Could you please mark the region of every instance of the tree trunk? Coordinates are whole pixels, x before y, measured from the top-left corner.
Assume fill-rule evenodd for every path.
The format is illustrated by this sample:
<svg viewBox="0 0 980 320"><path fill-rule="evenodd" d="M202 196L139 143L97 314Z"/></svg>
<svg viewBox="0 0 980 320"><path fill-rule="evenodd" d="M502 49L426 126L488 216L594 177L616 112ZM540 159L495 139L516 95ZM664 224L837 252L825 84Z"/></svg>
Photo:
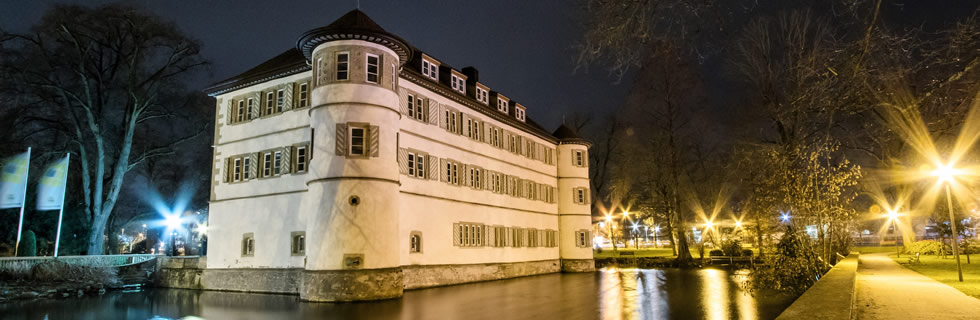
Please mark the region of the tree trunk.
<svg viewBox="0 0 980 320"><path fill-rule="evenodd" d="M764 248L763 239L763 235L760 216L759 218L758 213L755 218L756 222L757 240L758 255L759 259L764 257L764 253L763 246Z"/></svg>

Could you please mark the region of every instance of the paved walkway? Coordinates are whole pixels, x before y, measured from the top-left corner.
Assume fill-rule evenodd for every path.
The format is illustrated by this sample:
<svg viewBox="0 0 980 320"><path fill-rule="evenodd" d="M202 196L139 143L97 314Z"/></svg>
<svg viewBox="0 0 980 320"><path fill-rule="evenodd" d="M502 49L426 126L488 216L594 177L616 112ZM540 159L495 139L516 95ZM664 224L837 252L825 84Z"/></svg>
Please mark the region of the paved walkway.
<svg viewBox="0 0 980 320"><path fill-rule="evenodd" d="M854 306L855 319L980 319L980 301L944 284L901 266L888 257L886 253L880 254L860 254L856 283L856 296Z"/></svg>

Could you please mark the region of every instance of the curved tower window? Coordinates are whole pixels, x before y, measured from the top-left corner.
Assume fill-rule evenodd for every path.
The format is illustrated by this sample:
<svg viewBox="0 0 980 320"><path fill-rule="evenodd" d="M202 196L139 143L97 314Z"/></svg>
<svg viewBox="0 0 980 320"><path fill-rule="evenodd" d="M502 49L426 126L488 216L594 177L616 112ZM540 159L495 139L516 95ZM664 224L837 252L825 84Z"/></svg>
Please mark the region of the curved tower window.
<svg viewBox="0 0 980 320"><path fill-rule="evenodd" d="M372 54L367 54L366 65L367 76L366 81L372 83L379 83L379 56Z"/></svg>
<svg viewBox="0 0 980 320"><path fill-rule="evenodd" d="M349 79L349 52L337 52L336 75L336 80L343 81Z"/></svg>

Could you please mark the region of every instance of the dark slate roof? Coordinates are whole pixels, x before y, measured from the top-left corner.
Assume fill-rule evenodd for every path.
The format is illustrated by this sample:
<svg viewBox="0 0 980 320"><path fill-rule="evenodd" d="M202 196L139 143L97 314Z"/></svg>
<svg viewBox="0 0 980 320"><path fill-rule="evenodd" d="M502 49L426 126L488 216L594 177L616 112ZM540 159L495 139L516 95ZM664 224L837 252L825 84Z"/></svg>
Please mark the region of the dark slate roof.
<svg viewBox="0 0 980 320"><path fill-rule="evenodd" d="M422 51L412 46L400 38L388 32L362 12L355 9L326 26L308 31L301 36L296 48L292 48L242 73L216 83L204 89L205 93L214 96L267 81L311 70L308 62L313 49L320 43L335 40L355 39L374 42L387 46L399 54L402 64L412 66L404 68L403 72L409 71L422 81L433 83L446 90L442 93L464 99L471 108L486 109L481 111L507 123L526 130L531 133L548 140L554 139L546 129L528 117L524 123L509 116L499 114L496 109L485 106L468 97L449 89L448 85L437 82L422 76L417 69L421 64L420 59ZM591 145L588 141L581 138L566 141L560 137L556 137L563 142L568 143L576 142ZM442 66L449 65L440 60ZM562 131L562 126L556 132ZM568 129L576 136L573 130Z"/></svg>
<svg viewBox="0 0 980 320"><path fill-rule="evenodd" d="M398 55L403 64L411 59L413 50L406 42L396 35L389 33L360 10L355 9L326 26L310 30L301 35L296 46L307 59L311 59L313 50L320 44L331 41L353 39L378 43L391 49Z"/></svg>
<svg viewBox="0 0 980 320"><path fill-rule="evenodd" d="M211 95L215 95L245 87L258 83L285 76L309 70L311 69L303 55L296 48L291 48L251 69L235 76L218 82L207 88L203 91Z"/></svg>
<svg viewBox="0 0 980 320"><path fill-rule="evenodd" d="M554 137L558 138L561 143L571 143L584 144L591 147L591 143L582 137L573 129L562 123L552 134Z"/></svg>

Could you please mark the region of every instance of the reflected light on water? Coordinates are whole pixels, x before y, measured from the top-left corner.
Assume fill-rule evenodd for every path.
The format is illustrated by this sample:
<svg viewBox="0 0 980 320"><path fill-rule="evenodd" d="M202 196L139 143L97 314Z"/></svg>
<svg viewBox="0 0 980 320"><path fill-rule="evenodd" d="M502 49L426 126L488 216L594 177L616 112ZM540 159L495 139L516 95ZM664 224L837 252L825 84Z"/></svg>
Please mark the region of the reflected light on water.
<svg viewBox="0 0 980 320"><path fill-rule="evenodd" d="M729 305L731 302L729 298L728 278L726 273L720 270L714 269L704 269L700 271L703 275L702 303L706 312L706 318L712 320L717 320L728 319L729 315Z"/></svg>

